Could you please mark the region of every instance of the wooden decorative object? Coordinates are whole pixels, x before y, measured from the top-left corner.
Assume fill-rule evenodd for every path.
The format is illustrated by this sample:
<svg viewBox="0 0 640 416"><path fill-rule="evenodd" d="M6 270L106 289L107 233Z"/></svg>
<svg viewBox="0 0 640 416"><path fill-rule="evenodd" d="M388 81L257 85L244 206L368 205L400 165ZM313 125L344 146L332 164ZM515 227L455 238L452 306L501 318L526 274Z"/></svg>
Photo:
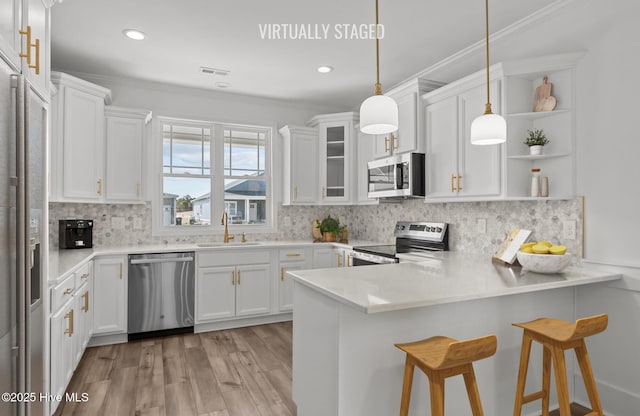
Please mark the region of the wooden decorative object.
<svg viewBox="0 0 640 416"><path fill-rule="evenodd" d="M545 76L541 85L536 88L533 111L536 112L540 112L553 111L557 104L556 98L551 95L553 83L548 83L548 78L549 77Z"/></svg>

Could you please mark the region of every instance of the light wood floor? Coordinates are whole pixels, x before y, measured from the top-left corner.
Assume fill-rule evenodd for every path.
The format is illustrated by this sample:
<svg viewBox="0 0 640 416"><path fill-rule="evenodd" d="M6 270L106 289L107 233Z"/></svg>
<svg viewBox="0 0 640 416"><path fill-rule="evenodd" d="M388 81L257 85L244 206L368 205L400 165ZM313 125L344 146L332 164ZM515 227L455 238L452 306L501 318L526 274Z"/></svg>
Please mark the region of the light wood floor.
<svg viewBox="0 0 640 416"><path fill-rule="evenodd" d="M87 349L68 387L68 392L88 393L90 399L85 403L61 403L55 415L120 416L134 415L173 416L295 416L296 410L291 398L292 324L287 322L231 330L171 336Z"/></svg>
<svg viewBox="0 0 640 416"><path fill-rule="evenodd" d="M192 416L296 416L296 410L291 398L292 322L281 323L197 334L178 335L87 349L69 385L67 392L88 393L90 399L85 403L61 403L54 416L82 415L91 416ZM588 409L572 403L572 416L582 416L589 413ZM550 416L560 416L556 409Z"/></svg>

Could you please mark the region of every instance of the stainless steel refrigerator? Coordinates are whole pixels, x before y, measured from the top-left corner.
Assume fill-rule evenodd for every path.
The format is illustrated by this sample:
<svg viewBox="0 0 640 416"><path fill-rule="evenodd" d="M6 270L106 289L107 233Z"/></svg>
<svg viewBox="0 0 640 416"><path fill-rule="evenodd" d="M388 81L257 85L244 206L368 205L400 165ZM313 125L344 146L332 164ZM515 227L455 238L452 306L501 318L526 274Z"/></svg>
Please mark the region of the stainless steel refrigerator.
<svg viewBox="0 0 640 416"><path fill-rule="evenodd" d="M38 397L43 390L44 370L44 355L43 256L42 244L46 229L44 224L45 184L44 176L46 136L46 105L31 89L25 77L15 71L0 56L0 393L36 393L35 400L0 400L0 415L15 416L43 415L43 404ZM9 399L21 399L18 395Z"/></svg>

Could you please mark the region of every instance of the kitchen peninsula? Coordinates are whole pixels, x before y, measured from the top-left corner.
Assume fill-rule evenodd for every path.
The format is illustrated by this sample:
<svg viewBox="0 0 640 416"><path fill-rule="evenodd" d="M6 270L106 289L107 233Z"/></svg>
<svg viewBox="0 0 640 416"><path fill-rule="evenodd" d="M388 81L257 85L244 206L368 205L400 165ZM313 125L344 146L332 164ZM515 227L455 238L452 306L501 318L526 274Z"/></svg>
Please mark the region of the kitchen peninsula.
<svg viewBox="0 0 640 416"><path fill-rule="evenodd" d="M325 415L389 415L398 413L402 384L404 353L394 347L394 343L414 341L436 335L443 335L461 339L477 337L491 333L498 336L498 351L494 357L475 363L480 394L486 414L503 415L512 412L522 332L510 324L547 316L571 321L575 319L574 286L620 279L621 275L591 269L580 265L573 266L558 274L548 275L524 272L518 267L508 267L491 263L486 257L443 251L422 262L358 267L345 269L289 271L294 280L293 394L300 416ZM469 414L469 406L462 378L452 378L446 385L445 406L449 414ZM428 414L428 388L424 374L415 372L410 414ZM539 386L541 381L541 352L534 348L529 369L528 387ZM539 411L539 403L524 408L524 415L533 412L533 406ZM573 362L568 360L568 371L573 375ZM569 376L570 392L573 388L574 378ZM551 398L552 404L557 402L554 393Z"/></svg>

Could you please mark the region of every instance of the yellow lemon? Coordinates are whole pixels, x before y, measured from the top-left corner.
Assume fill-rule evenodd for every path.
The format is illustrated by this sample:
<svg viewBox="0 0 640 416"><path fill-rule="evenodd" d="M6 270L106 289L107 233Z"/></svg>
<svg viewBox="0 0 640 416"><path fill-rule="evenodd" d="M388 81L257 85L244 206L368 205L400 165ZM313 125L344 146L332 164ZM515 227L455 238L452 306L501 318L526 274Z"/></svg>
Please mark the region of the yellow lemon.
<svg viewBox="0 0 640 416"><path fill-rule="evenodd" d="M551 247L553 244L551 242L547 241L540 241L536 244L541 245L543 245L547 247Z"/></svg>
<svg viewBox="0 0 640 416"><path fill-rule="evenodd" d="M525 247L521 248L521 250L520 251L524 253L533 253L532 246L528 246L530 247Z"/></svg>
<svg viewBox="0 0 640 416"><path fill-rule="evenodd" d="M548 254L549 252L549 247L545 245L541 244L537 244L536 246L535 244L532 248L533 253L538 254Z"/></svg>
<svg viewBox="0 0 640 416"><path fill-rule="evenodd" d="M530 248L537 244L536 242L529 242L527 243L521 244L520 248L523 252L525 248ZM531 252L530 250L529 252Z"/></svg>
<svg viewBox="0 0 640 416"><path fill-rule="evenodd" d="M557 246L553 246L549 248L549 252L552 254L557 255L561 255L565 254L567 250L566 246L559 245Z"/></svg>

